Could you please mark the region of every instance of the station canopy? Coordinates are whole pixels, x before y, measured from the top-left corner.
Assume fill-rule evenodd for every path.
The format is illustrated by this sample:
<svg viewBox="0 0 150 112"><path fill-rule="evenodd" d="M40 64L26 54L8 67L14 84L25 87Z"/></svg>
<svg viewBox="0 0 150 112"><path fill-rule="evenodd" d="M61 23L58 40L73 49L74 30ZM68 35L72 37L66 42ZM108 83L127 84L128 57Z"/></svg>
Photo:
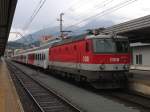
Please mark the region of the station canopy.
<svg viewBox="0 0 150 112"><path fill-rule="evenodd" d="M14 14L17 2L17 0L0 0L0 56L4 54L5 48L7 43L10 30Z"/></svg>
<svg viewBox="0 0 150 112"><path fill-rule="evenodd" d="M114 32L114 33L126 36L128 36L131 43L138 42L150 43L150 15L146 16L139 18L129 21L119 24L106 28L105 32L110 33Z"/></svg>

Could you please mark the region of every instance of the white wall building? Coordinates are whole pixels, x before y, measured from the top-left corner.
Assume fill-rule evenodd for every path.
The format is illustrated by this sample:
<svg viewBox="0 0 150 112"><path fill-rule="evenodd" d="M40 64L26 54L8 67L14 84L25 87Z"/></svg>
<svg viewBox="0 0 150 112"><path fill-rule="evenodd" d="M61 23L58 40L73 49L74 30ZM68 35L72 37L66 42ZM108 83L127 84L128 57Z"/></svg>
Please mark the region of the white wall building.
<svg viewBox="0 0 150 112"><path fill-rule="evenodd" d="M132 64L131 69L135 69L146 70L150 70L150 44L136 43L132 44L131 43L132 55Z"/></svg>

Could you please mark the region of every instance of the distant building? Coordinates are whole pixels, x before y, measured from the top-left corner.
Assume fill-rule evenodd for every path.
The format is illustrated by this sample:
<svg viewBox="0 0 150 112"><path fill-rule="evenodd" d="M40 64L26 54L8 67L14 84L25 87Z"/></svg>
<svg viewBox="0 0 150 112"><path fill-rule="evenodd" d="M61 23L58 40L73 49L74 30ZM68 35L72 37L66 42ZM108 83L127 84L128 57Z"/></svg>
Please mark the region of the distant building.
<svg viewBox="0 0 150 112"><path fill-rule="evenodd" d="M13 56L14 52L12 49L6 49L4 55L4 57L9 58Z"/></svg>
<svg viewBox="0 0 150 112"><path fill-rule="evenodd" d="M45 35L47 36L42 36L40 40L40 43L41 45L47 43L55 38L54 36L50 35Z"/></svg>

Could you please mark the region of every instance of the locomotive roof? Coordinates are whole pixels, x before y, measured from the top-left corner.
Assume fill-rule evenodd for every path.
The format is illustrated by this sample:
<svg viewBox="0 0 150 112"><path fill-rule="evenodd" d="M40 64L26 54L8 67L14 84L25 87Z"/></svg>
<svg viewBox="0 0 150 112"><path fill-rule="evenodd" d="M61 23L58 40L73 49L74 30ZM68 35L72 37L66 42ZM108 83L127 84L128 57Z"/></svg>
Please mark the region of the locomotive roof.
<svg viewBox="0 0 150 112"><path fill-rule="evenodd" d="M119 36L113 37L113 35L107 34L108 35L104 34L96 35L91 35L84 34L76 36L68 38L67 38L59 42L53 44L52 47L55 46L61 45L69 43L78 41L86 39L100 38L106 38L104 39L110 38L123 39L127 39L127 37L123 36Z"/></svg>

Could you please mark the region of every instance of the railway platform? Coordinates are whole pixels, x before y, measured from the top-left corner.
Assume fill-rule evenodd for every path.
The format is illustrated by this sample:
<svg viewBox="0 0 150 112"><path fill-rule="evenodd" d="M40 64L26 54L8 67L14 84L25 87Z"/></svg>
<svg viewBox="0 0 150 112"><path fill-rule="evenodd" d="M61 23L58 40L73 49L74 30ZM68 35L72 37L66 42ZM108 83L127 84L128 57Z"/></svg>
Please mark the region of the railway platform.
<svg viewBox="0 0 150 112"><path fill-rule="evenodd" d="M5 59L0 59L0 112L24 112L20 101L14 85L12 80L9 74L9 72L7 68L7 66L4 60Z"/></svg>
<svg viewBox="0 0 150 112"><path fill-rule="evenodd" d="M150 96L150 71L148 70L134 70L136 69L132 70L134 69L130 70L130 74L131 72L133 74L133 78L130 78L129 83L130 81L129 85L130 89L143 94L146 95Z"/></svg>

